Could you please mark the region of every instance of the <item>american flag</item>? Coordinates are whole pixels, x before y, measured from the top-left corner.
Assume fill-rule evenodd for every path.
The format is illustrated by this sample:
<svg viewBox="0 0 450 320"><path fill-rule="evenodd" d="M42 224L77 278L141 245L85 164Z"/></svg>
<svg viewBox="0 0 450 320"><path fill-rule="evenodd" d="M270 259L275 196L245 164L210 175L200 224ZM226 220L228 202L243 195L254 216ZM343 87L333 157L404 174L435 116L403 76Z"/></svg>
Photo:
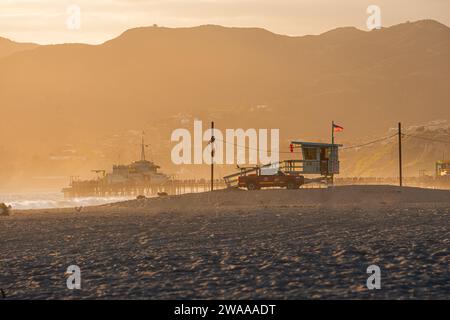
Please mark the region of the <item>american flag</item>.
<svg viewBox="0 0 450 320"><path fill-rule="evenodd" d="M345 129L343 127L335 124L333 124L333 128L334 132L341 132Z"/></svg>

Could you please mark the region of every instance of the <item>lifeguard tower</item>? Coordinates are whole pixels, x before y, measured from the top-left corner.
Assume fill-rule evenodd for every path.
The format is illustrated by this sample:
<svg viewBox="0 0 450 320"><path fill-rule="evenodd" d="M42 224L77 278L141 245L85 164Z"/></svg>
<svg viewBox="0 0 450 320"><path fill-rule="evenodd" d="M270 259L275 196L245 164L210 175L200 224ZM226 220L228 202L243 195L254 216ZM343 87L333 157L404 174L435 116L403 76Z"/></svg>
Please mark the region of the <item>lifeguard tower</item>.
<svg viewBox="0 0 450 320"><path fill-rule="evenodd" d="M450 160L442 160L437 162L436 163L436 177L450 177Z"/></svg>
<svg viewBox="0 0 450 320"><path fill-rule="evenodd" d="M302 184L313 183L333 183L333 178L335 174L339 174L339 149L342 145L338 144L334 144L310 142L292 141L290 145L290 149L293 155L300 154L298 159L283 160L277 163L261 165L252 167L240 168L240 172L223 177L228 187L237 186L248 184L247 180L251 179L256 186L264 184L267 187L277 186L276 182L288 181L290 176L294 176L315 175L316 177L302 179ZM275 173L264 173L272 170L263 170L276 167L275 175L282 176L285 178L272 179L268 177ZM294 153L294 149L301 149L300 153ZM273 179L274 183L270 183Z"/></svg>
<svg viewBox="0 0 450 320"><path fill-rule="evenodd" d="M310 142L292 141L291 144L291 152L297 148L301 148L301 159L285 160L287 166L291 165L291 170L287 170L290 171L305 174L315 174L327 177L333 176L335 174L339 174L339 149L342 145L338 144L334 144Z"/></svg>

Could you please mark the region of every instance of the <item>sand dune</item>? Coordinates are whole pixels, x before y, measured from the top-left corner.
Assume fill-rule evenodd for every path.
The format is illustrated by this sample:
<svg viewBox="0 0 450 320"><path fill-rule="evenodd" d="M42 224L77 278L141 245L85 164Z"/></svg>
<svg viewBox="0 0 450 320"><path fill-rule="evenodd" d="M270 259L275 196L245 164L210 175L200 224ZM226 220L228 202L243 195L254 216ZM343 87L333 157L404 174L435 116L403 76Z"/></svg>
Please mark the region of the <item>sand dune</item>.
<svg viewBox="0 0 450 320"><path fill-rule="evenodd" d="M163 198L131 201L83 209L80 213L70 209L15 212L11 217L0 217L0 236L2 240L0 285L9 299L34 298L44 299L63 298L144 298L148 299L219 298L269 298L282 299L315 298L450 298L450 279L448 274L450 238L450 191L382 186L350 186L324 189L245 191L220 191ZM66 288L64 273L70 264L79 264L82 274L82 290L72 292ZM378 264L382 271L382 290L370 291L365 287L367 277L366 268L372 264Z"/></svg>
<svg viewBox="0 0 450 320"><path fill-rule="evenodd" d="M393 186L373 185L374 186L342 186L324 189L303 189L299 191L288 191L283 189L273 190L264 190L249 192L240 189L232 190L219 190L212 193L206 193L188 194L163 198L152 198L144 200L134 200L106 205L107 207L124 208L134 208L181 209L197 207L202 208L213 206L215 208L235 207L276 206L314 205L329 206L357 205L364 206L376 206L389 204L428 203L450 203L450 192L445 190L437 190L406 187L402 188Z"/></svg>

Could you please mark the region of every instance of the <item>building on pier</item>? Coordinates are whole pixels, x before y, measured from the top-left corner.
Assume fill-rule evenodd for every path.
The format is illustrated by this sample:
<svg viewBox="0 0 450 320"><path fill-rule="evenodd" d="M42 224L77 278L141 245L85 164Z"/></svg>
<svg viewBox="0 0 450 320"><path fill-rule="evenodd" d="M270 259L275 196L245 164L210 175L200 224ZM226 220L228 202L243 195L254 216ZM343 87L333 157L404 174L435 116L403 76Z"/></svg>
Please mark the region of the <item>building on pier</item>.
<svg viewBox="0 0 450 320"><path fill-rule="evenodd" d="M146 160L144 137L142 137L141 150L141 159L128 165L113 165L112 173L105 170L92 170L94 172L103 174L96 179L86 180L80 180L76 178L71 178L70 185L62 190L65 197L101 196L145 194L151 194L159 192L162 185L168 184L169 177L163 173L159 172L160 167L153 162Z"/></svg>

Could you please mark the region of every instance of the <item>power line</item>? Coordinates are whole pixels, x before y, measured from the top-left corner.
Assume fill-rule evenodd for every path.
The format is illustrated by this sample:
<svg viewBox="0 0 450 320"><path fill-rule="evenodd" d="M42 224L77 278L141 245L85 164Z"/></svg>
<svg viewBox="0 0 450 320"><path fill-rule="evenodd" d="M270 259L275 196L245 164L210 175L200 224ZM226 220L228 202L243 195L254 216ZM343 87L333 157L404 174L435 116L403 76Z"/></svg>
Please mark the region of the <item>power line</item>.
<svg viewBox="0 0 450 320"><path fill-rule="evenodd" d="M397 136L397 134L393 134L393 135L381 138L365 143L351 146L342 148L342 150L344 150L362 147L370 145L379 142L389 139L395 136ZM217 141L220 141L231 145L249 150L261 151L268 152L273 152L270 150L265 150L257 148L253 148L245 145L244 146L236 144L236 143L223 140L219 139L216 138ZM300 152L279 151L280 154L291 154L300 153Z"/></svg>
<svg viewBox="0 0 450 320"><path fill-rule="evenodd" d="M240 148L244 148L244 149L257 151L261 152L272 153L272 151L271 150L267 150L256 148L254 148L244 145L245 146L239 145L233 142L229 142L224 140L218 139L216 137L216 141L220 141ZM278 151L278 153L283 154L288 154L297 153L301 153L299 152L279 151Z"/></svg>
<svg viewBox="0 0 450 320"><path fill-rule="evenodd" d="M355 145L347 147L343 147L342 150L346 150L356 148L362 147L377 143L383 141L387 140L395 136L397 136L397 134L398 133L394 134L393 135L381 138L365 143L357 145Z"/></svg>

